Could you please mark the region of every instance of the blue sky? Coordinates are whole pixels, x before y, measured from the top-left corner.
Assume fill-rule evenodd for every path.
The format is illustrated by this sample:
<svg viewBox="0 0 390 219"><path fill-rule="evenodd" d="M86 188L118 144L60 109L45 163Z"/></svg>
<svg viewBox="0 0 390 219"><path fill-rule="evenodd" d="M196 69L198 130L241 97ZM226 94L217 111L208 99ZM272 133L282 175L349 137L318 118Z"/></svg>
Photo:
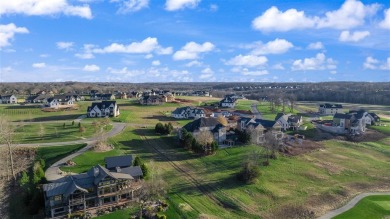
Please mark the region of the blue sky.
<svg viewBox="0 0 390 219"><path fill-rule="evenodd" d="M0 82L79 81L94 82L98 81L133 82L196 82L200 81L253 82L308 82L331 81L390 81L390 3L386 1L359 1L355 0L339 1L325 1L211 0L28 0L0 1L0 61L1 67Z"/></svg>

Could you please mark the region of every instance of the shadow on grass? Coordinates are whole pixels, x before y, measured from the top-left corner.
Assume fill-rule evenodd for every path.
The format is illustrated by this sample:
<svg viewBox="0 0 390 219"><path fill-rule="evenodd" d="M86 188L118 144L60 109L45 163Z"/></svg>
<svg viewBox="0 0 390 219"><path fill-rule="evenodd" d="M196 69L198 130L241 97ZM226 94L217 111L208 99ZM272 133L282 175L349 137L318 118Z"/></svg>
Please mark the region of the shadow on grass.
<svg viewBox="0 0 390 219"><path fill-rule="evenodd" d="M38 122L53 121L72 120L76 119L81 116L86 114L74 114L70 115L57 115L53 116L39 117L31 119L25 120L18 120L15 122L29 121L34 122Z"/></svg>

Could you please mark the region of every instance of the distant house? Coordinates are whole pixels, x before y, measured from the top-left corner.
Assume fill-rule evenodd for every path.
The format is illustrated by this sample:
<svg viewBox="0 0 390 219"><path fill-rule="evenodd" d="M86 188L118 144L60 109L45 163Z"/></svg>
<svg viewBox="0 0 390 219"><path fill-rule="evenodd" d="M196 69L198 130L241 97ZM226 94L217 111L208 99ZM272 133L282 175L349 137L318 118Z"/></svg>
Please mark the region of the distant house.
<svg viewBox="0 0 390 219"><path fill-rule="evenodd" d="M226 97L220 101L220 105L221 107L230 108L234 108L236 103L237 99L232 98L228 96L224 96Z"/></svg>
<svg viewBox="0 0 390 219"><path fill-rule="evenodd" d="M147 96L142 96L139 100L140 104L143 105L160 105L164 103L165 102L166 102L164 98L162 96L156 95L151 95Z"/></svg>
<svg viewBox="0 0 390 219"><path fill-rule="evenodd" d="M112 117L116 117L120 115L120 112L119 107L116 102L117 101L103 101L101 102L96 102L92 103L92 105L87 108L87 117L107 117L105 116Z"/></svg>
<svg viewBox="0 0 390 219"><path fill-rule="evenodd" d="M60 106L70 106L74 104L75 100L75 98L71 95L55 95L55 96L48 98L47 99L43 101L45 107L53 108L57 108Z"/></svg>
<svg viewBox="0 0 390 219"><path fill-rule="evenodd" d="M0 95L0 104L13 104L17 103L17 99L15 95Z"/></svg>
<svg viewBox="0 0 390 219"><path fill-rule="evenodd" d="M166 102L171 102L175 101L175 97L172 93L168 92L164 93L163 96L165 96L166 100Z"/></svg>
<svg viewBox="0 0 390 219"><path fill-rule="evenodd" d="M285 131L291 128L295 130L299 128L303 123L303 117L299 115L295 115L280 113L279 112L275 118L275 121L279 123L284 131Z"/></svg>
<svg viewBox="0 0 390 219"><path fill-rule="evenodd" d="M212 97L212 94L211 96L209 91L195 91L190 95L193 96L199 96Z"/></svg>
<svg viewBox="0 0 390 219"><path fill-rule="evenodd" d="M298 129L303 123L303 117L300 115L292 115L288 117L288 122L290 126L290 128L292 128L294 130Z"/></svg>
<svg viewBox="0 0 390 219"><path fill-rule="evenodd" d="M113 94L104 94L94 93L96 94L91 94L90 99L93 100L115 100L115 95Z"/></svg>
<svg viewBox="0 0 390 219"><path fill-rule="evenodd" d="M360 111L351 111L348 113L338 113L334 115L333 120L333 126L340 128L343 130L353 134L358 133L362 133L366 131L366 126L372 124L374 119L367 111L363 110L358 110Z"/></svg>
<svg viewBox="0 0 390 219"><path fill-rule="evenodd" d="M335 115L337 113L343 113L343 108L341 104L332 104L326 103L324 104L320 104L319 107L319 113L323 115Z"/></svg>
<svg viewBox="0 0 390 219"><path fill-rule="evenodd" d="M127 99L128 97L126 93L127 92L116 92L115 97L117 99Z"/></svg>
<svg viewBox="0 0 390 219"><path fill-rule="evenodd" d="M171 113L172 117L176 118L177 119L182 119L195 118L195 119L199 118L206 117L205 111L203 109L187 106L185 107L181 107L176 109Z"/></svg>
<svg viewBox="0 0 390 219"><path fill-rule="evenodd" d="M214 139L218 144L222 144L226 139L226 135L227 135L226 131L226 127L219 122L217 118L199 118L189 123L182 128L185 129L189 132L191 132L194 136L198 135L201 131L210 131L213 135ZM181 139L181 135L180 137L181 132L179 132L179 136Z"/></svg>
<svg viewBox="0 0 390 219"><path fill-rule="evenodd" d="M117 172L130 174L132 176L136 179L140 179L143 175L141 168L138 166L132 166L132 164L133 160L131 155L123 155L121 156L106 157L105 160L105 166L108 170Z"/></svg>
<svg viewBox="0 0 390 219"><path fill-rule="evenodd" d="M140 193L142 186L138 180L142 175L142 169L138 166L131 166L131 164L122 165L122 161L129 160L125 157L121 156L117 158L115 157L106 158L106 168L98 165L91 168L88 172L74 175L69 175L47 184L43 185L45 209L45 215L49 218L65 218L66 215L78 212L83 213L88 210L104 209L106 207L118 207L136 201Z"/></svg>
<svg viewBox="0 0 390 219"><path fill-rule="evenodd" d="M39 95L33 95L26 98L25 101L27 103L47 103L47 100L50 98L52 98L52 95L48 94L41 94Z"/></svg>
<svg viewBox="0 0 390 219"><path fill-rule="evenodd" d="M276 117L275 116L275 121L279 123L280 123L280 124L282 128L282 130L286 131L286 130L290 128L290 125L288 121L290 115L291 117L291 114L278 113Z"/></svg>

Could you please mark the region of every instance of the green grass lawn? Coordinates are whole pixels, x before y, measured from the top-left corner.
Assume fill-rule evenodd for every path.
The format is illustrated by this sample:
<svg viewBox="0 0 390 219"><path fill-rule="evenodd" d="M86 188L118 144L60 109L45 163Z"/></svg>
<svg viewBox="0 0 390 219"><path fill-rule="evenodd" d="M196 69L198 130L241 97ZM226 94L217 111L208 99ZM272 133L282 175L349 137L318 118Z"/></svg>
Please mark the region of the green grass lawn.
<svg viewBox="0 0 390 219"><path fill-rule="evenodd" d="M82 115L85 115L87 111L87 107L92 103L88 101L81 101L77 103L77 110L73 110L56 112L45 112L41 110L41 104L14 105L8 105L0 104L0 115L8 117L12 121L56 121L60 120L64 121L69 120L73 120L77 118Z"/></svg>
<svg viewBox="0 0 390 219"><path fill-rule="evenodd" d="M55 146L41 147L37 148L36 155L36 160L41 159L45 160L45 169L46 169L52 165L52 164L66 156L75 152L86 146L86 144L74 144L76 145L62 146Z"/></svg>
<svg viewBox="0 0 390 219"><path fill-rule="evenodd" d="M351 209L333 218L336 219L364 219L368 218L373 219L381 219L390 216L390 196L388 195L376 195L374 196L370 196L366 197L361 200Z"/></svg>
<svg viewBox="0 0 390 219"><path fill-rule="evenodd" d="M85 132L81 133L77 122L73 126L71 122L65 122L65 129L62 123L31 123L22 125L18 125L15 131L15 138L17 143L33 143L56 142L62 142L79 140L89 138L93 136L95 132L95 128L93 127L91 123L80 123L85 128ZM112 129L112 125L108 126L104 128L105 133ZM43 128L43 132L41 132L41 125Z"/></svg>
<svg viewBox="0 0 390 219"><path fill-rule="evenodd" d="M115 211L115 212L108 214L96 217L94 218L97 219L109 219L126 218L126 219L130 218L131 215L139 214L139 208L135 207L131 208L129 208Z"/></svg>
<svg viewBox="0 0 390 219"><path fill-rule="evenodd" d="M64 170L79 172L85 171L97 163L103 164L104 157L119 154L131 154L135 156L139 156L146 161L152 161L160 168L170 188L168 193L172 209L169 218L196 218L202 215L206 216L224 218L251 218L264 217L268 215L278 215L284 209L292 205L303 211L307 209L316 211L324 206L333 206L334 202L342 203L346 194L353 194L357 191L368 190L390 182L390 167L387 163L390 157L390 138L383 139L377 142L356 143L334 140L324 141L325 149L294 157L281 156L276 160L272 160L269 167L260 167L262 175L254 184L246 185L236 180L236 174L241 168L243 162L250 154L259 149L258 146L250 146L238 147L220 150L213 156L200 157L177 146L177 139L173 137L164 137L157 135L150 129L139 129L127 128L125 132L111 139L115 146L115 150L103 153L89 152L74 159L77 165ZM167 155L175 164L183 169L205 188L208 193L225 205L225 208L206 196L181 173L151 147L156 147ZM140 137L140 134L147 137L147 141ZM326 208L331 211L331 207Z"/></svg>
<svg viewBox="0 0 390 219"><path fill-rule="evenodd" d="M252 104L257 103L257 101L251 100L241 100L241 99L237 101L235 108L237 110L244 110L251 111L251 105L254 105Z"/></svg>
<svg viewBox="0 0 390 219"><path fill-rule="evenodd" d="M269 103L265 102L261 102L257 107L258 111L261 113L263 118L266 119L270 120L274 120L277 114L278 113L282 112L282 107L277 108L275 111L276 112L273 112L270 110ZM285 112L286 114L289 113L295 114L299 112L298 111L294 109L293 112L290 112L287 106L285 108Z"/></svg>

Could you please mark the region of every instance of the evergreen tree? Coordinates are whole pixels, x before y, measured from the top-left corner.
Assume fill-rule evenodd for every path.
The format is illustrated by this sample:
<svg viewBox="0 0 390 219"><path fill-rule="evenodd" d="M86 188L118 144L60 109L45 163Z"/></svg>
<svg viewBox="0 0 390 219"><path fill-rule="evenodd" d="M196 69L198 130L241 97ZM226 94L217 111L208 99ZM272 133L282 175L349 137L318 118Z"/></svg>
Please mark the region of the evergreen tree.
<svg viewBox="0 0 390 219"><path fill-rule="evenodd" d="M146 178L148 176L149 172L149 171L147 166L144 162L140 167L143 173L143 178Z"/></svg>
<svg viewBox="0 0 390 219"><path fill-rule="evenodd" d="M29 193L30 183L29 184L30 180L28 174L27 175L26 171L23 171L20 179L19 180L19 186L27 193Z"/></svg>
<svg viewBox="0 0 390 219"><path fill-rule="evenodd" d="M143 162L140 157L136 156L138 157L135 157L133 166L140 166L144 163Z"/></svg>

